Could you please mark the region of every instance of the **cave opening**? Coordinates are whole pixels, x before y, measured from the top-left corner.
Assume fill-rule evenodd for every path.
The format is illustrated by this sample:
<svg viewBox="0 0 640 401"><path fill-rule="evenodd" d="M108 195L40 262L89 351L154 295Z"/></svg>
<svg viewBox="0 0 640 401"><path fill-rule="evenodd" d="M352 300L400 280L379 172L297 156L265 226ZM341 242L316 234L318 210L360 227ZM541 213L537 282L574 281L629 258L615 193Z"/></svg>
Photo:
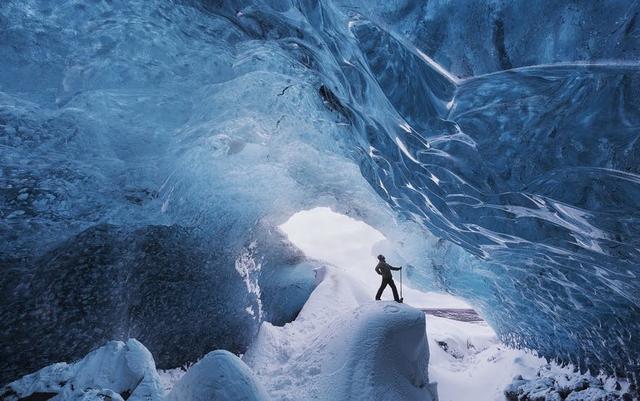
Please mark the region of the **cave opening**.
<svg viewBox="0 0 640 401"><path fill-rule="evenodd" d="M372 300L381 280L374 270L377 261L375 256L381 253L386 255L388 262L392 265L404 265L408 262L403 256L393 250L393 244L385 235L375 228L362 221L334 211L328 207L317 207L295 213L279 227L286 235L291 243L300 249L307 257L328 263L342 270L352 278L362 283L371 294ZM403 279L403 293L407 303L420 309L474 309L467 301L444 292L424 291L405 277ZM383 295L383 300L392 300L391 290L387 289ZM394 276L399 288L399 276L397 272Z"/></svg>

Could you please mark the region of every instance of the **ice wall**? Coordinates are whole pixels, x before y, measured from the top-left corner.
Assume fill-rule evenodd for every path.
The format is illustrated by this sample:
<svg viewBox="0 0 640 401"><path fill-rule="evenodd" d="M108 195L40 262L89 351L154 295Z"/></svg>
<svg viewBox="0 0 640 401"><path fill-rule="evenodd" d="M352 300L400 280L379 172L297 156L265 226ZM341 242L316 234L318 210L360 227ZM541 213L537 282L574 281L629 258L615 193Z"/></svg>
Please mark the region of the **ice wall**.
<svg viewBox="0 0 640 401"><path fill-rule="evenodd" d="M274 228L299 210L323 205L366 221L398 244L414 283L453 291L474 301L504 339L585 366L637 373L639 313L639 215L638 66L634 64L636 3L580 6L538 1L535 9L490 2L432 2L389 9L385 4L301 1L76 1L58 1L4 1L0 7L0 263L4 271L0 296L2 382L55 361L78 358L105 340L131 333L148 345L160 368L190 360L216 347L243 350L263 318L280 324L294 316L313 285L305 271L308 262L283 242ZM601 66L572 64L511 70L464 80L458 77L528 65L578 59L602 60ZM107 322L96 329L95 316L107 316Z"/></svg>
<svg viewBox="0 0 640 401"><path fill-rule="evenodd" d="M640 32L638 24L638 6L636 2L623 0L593 1L540 1L532 2L524 0L508 1L496 0L476 1L454 0L416 1L410 0L392 1L378 0L366 2L346 0L337 0L342 7L363 14L416 45L437 62L457 77L466 77L526 66L580 61L593 62L624 62L635 63L640 55Z"/></svg>

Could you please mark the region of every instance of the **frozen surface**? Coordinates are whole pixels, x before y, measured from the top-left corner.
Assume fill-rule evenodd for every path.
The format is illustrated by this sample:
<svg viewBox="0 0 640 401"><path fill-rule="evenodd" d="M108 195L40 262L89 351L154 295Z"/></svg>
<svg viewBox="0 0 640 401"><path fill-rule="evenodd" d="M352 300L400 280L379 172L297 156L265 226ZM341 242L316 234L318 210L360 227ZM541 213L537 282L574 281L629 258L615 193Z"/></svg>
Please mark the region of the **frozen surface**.
<svg viewBox="0 0 640 401"><path fill-rule="evenodd" d="M570 3L543 1L527 8L520 2L411 2L169 1L6 1L0 4L0 262L4 276L0 284L0 381L6 382L58 360L78 358L110 338L142 337L162 368L196 360L219 345L242 352L265 320L282 325L295 316L313 287L308 273L314 264L284 245L275 228L299 211L323 205L366 222L388 239L378 248L406 266L405 277L414 288L450 292L468 299L491 324L501 339L583 367L637 375L640 350L639 228L640 170L640 76L637 61L638 2Z"/></svg>
<svg viewBox="0 0 640 401"><path fill-rule="evenodd" d="M495 333L485 322L468 323L427 315L426 328L429 346L429 379L437 384L438 400L443 401L456 401L472 399L476 401L504 401L504 391L517 374L532 379L547 361L528 352L511 348L500 342ZM384 249L386 240L379 232L362 222L337 213L328 208L317 208L297 213L284 224L280 226L290 241L307 255L315 259L334 263L340 274L335 279L357 282L371 300L380 282L380 277L372 272L376 262L374 250ZM461 299L445 293L435 292L424 292L407 286L405 281L404 288L405 304L421 309L468 309L472 306ZM398 265L404 262L397 253L390 252L389 262ZM392 300L391 293L388 289L383 299ZM323 291L324 295L334 298L333 292ZM393 272L396 280L399 286L399 272ZM287 337L279 336L273 342L280 340ZM342 253L342 249L349 249L348 253ZM312 297L311 302L319 302Z"/></svg>
<svg viewBox="0 0 640 401"><path fill-rule="evenodd" d="M528 400L546 399L595 401L605 399L632 400L630 383L605 376L595 377L575 372L572 367L559 367L529 352L508 347L499 341L494 331L484 322L464 322L431 316L426 321L423 312L392 302L372 302L370 289L357 266L364 256L354 252L350 257L343 255L340 267L321 267L316 270L318 284L296 320L279 328L265 321L258 337L244 358L257 369L258 375L235 355L223 350L210 352L194 365L156 372L151 354L136 340L110 342L74 364L57 363L12 383L2 389L2 396L8 400L45 399L126 399L143 395L145 399L178 401L201 400L269 400L268 391L275 399L292 400L313 398L318 399L435 399L437 385L438 400L445 401L472 399L479 401ZM379 244L379 234L365 224L323 208L296 214L283 228L295 245L301 227L305 227L315 219L323 218L325 222L322 233L306 234L301 238L315 238L314 244L337 240L331 234L350 236L355 231L361 233L359 249L369 254ZM423 308L469 308L468 304L448 294L426 293L411 288L405 301ZM308 248L316 259L334 256L324 248Z"/></svg>
<svg viewBox="0 0 640 401"><path fill-rule="evenodd" d="M385 253L389 262L395 266L405 265L405 270L411 266L406 266L406 261L392 246L387 238L374 228L361 221L338 213L327 207L319 207L309 210L301 211L295 214L279 227L290 242L310 258L328 263L336 267L366 290L370 297L374 296L380 284L380 276L374 273L378 253ZM421 309L428 308L453 309L472 309L470 305L462 299L443 292L417 290L412 282L402 281L403 292L411 306ZM383 294L382 299L393 300L391 290L387 289ZM400 272L393 272L398 287L400 287Z"/></svg>
<svg viewBox="0 0 640 401"><path fill-rule="evenodd" d="M243 358L265 385L273 399L286 400L330 399L335 400L437 400L435 385L429 383L427 368L429 361L429 352L425 329L425 317L421 311L395 302L375 301L357 282L342 272L330 266L317 271L321 281L314 291L296 320L281 327L276 327L264 322L257 339Z"/></svg>
<svg viewBox="0 0 640 401"><path fill-rule="evenodd" d="M166 369L162 369L158 370L158 374L160 379L160 382L165 394L170 392L178 381L186 374L187 367L176 367L178 368Z"/></svg>

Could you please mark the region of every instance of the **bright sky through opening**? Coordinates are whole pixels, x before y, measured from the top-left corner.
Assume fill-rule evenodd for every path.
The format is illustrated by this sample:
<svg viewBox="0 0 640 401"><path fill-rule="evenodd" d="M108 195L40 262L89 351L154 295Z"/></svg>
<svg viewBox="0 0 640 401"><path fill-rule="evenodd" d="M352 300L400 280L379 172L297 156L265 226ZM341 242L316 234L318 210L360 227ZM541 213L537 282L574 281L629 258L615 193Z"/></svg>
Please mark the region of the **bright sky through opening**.
<svg viewBox="0 0 640 401"><path fill-rule="evenodd" d="M298 212L292 216L283 224L278 227L287 235L289 240L311 258L327 262L344 270L352 277L362 282L371 292L373 300L375 292L380 284L380 277L373 271L377 262L376 255L373 249L379 242L387 240L384 235L372 227L363 222L335 212L326 206L312 209ZM466 302L449 294L429 292L423 292L409 287L405 279L403 288L406 302L416 307L443 308L471 308ZM388 255L387 262L396 266L403 263ZM392 299L392 291L388 288L383 295L383 299ZM395 283L399 285L399 272L394 272Z"/></svg>

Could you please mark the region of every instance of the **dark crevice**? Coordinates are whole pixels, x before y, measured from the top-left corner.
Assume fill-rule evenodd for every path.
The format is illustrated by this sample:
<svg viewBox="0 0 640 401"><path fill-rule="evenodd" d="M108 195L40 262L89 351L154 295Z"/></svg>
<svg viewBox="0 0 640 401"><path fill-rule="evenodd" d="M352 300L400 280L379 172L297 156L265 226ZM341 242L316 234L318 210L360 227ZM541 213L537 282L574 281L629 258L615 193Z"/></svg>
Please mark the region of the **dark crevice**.
<svg viewBox="0 0 640 401"><path fill-rule="evenodd" d="M494 37L493 35L495 49L496 49L501 69L505 70L512 69L512 64L507 52L505 44L505 40L504 23L502 19L496 19L494 22Z"/></svg>
<svg viewBox="0 0 640 401"><path fill-rule="evenodd" d="M319 93L323 100L325 104L329 109L338 113L345 117L347 120L351 121L352 117L351 111L345 106L342 103L336 95L325 85L321 85L319 89Z"/></svg>
<svg viewBox="0 0 640 401"><path fill-rule="evenodd" d="M52 392L35 392L28 396L23 398L19 398L19 401L46 401L52 398L57 395L58 395L58 393Z"/></svg>

